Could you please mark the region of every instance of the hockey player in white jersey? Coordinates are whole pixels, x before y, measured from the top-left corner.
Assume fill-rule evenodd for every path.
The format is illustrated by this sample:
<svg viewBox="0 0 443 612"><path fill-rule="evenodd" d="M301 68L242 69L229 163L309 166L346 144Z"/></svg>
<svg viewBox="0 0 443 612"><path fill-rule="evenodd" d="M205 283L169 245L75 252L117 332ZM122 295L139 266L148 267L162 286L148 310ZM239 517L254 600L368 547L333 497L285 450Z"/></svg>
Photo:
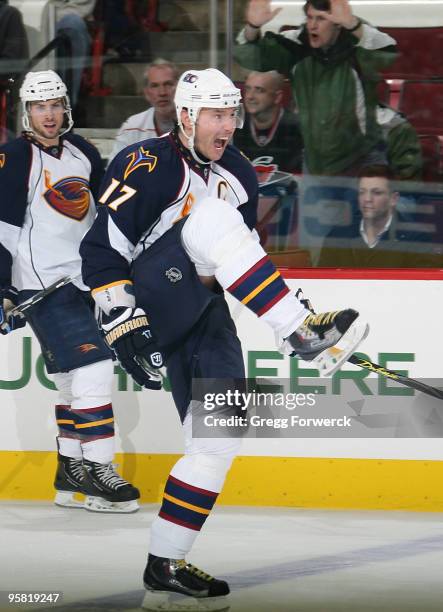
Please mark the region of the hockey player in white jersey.
<svg viewBox="0 0 443 612"><path fill-rule="evenodd" d="M170 134L127 147L112 161L104 181L97 218L82 242L83 276L102 312L102 327L122 366L139 382L152 377L152 368L143 358L154 339L162 351L185 436L185 455L174 465L166 484L161 509L151 528L150 549L143 580L147 590L144 605L148 610L179 609L221 609L227 603L216 599L229 594L229 585L188 564L185 558L214 505L239 446L238 437L193 437L191 407L193 379L235 381L245 377L241 346L223 294L226 290L273 328L282 351L312 361L327 375L339 367L367 333L367 325L357 323L358 312L350 310L313 315L294 296L260 245L255 231L258 185L253 167L229 142L242 121L240 92L229 79L216 69L198 71L189 70L180 77L175 96L178 124Z"/></svg>
<svg viewBox="0 0 443 612"><path fill-rule="evenodd" d="M91 225L95 215L95 200L102 175L102 164L97 150L84 139L70 132L73 125L69 100L65 84L54 71L28 72L20 89L24 132L20 137L0 148L0 333L5 334L25 324L24 318L8 315L13 305L25 300L63 276L72 276L73 282L54 292L28 311L26 317L40 343L47 370L53 375L59 396L55 410L58 427L58 465L54 484L57 491L54 503L64 506L77 506L73 493L84 493L87 499L82 507L97 511L132 512L138 508L139 491L118 475L112 463L114 456L114 420L111 399L113 365L110 352L100 336L91 307L88 287L81 282L79 246L82 237Z"/></svg>

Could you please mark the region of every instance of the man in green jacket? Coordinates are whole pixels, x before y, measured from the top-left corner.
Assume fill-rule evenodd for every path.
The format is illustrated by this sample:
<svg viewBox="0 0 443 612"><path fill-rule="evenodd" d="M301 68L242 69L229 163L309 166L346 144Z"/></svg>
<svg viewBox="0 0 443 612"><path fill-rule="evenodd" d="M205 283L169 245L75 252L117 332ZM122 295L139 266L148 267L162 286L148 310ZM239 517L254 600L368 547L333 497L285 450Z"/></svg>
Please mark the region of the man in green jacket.
<svg viewBox="0 0 443 612"><path fill-rule="evenodd" d="M305 170L311 174L322 175L355 175L360 168L371 163L386 163L386 149L375 115L377 101L376 90L378 71L391 63L396 57L395 40L354 16L347 0L307 0L304 7L306 22L301 28L287 31L282 34L267 32L262 37L261 28L274 17L278 10L272 10L270 0L250 0L246 12L246 26L238 35L235 57L243 66L255 70L266 71L274 69L290 78L298 111L305 148Z"/></svg>
<svg viewBox="0 0 443 612"><path fill-rule="evenodd" d="M389 166L395 179L399 180L418 181L422 180L423 166L423 159L420 141L417 132L411 123L399 112L388 106L380 104L377 108L376 115L378 123L382 130L383 137L387 146L387 157Z"/></svg>

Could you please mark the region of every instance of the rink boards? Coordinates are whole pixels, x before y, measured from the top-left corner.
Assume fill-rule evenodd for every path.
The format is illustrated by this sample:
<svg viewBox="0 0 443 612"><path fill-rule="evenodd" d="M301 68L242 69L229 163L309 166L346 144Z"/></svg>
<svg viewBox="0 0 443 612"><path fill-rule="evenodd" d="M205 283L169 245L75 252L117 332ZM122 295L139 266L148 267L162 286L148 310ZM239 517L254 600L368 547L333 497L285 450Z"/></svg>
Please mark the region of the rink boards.
<svg viewBox="0 0 443 612"><path fill-rule="evenodd" d="M253 439L245 439L241 456L235 461L220 501L225 504L344 508L394 508L443 511L443 496L438 485L443 475L443 447L438 400L431 405L421 396L402 396L406 388L372 375L370 396L361 391L364 386L353 382L353 365L331 380L320 380L308 364L291 365L289 358L280 356L276 351L273 333L251 314L232 300L231 309L242 343L249 376L296 380L299 389L314 388L330 400L332 407L338 401L373 420L361 437L340 437L336 430L317 438L314 432L279 437L278 430L272 438L260 431ZM372 360L401 371L412 377L430 379L437 385L442 371L441 272L371 272L361 273L302 270L296 280L294 271L284 273L294 289L301 286L318 311L354 306L370 324L371 332L360 349ZM0 340L0 400L2 419L0 438L2 473L0 477L0 499L51 499L55 464L53 408L57 395L45 374L38 345L28 327ZM117 370L113 400L117 424L118 459L123 475L138 485L144 502L159 502L167 472L183 449L180 426L170 393L135 390L124 374ZM414 412L428 424L412 437L405 437L408 430L392 427L392 416L380 415L380 406L408 406L414 401Z"/></svg>

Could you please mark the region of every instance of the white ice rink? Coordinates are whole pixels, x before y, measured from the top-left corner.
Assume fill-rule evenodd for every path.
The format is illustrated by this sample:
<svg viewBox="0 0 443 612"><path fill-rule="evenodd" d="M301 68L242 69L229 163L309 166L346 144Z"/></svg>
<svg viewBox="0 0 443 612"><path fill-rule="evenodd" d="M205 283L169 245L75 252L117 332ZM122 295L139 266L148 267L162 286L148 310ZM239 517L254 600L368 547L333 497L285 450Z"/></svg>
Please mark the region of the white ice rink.
<svg viewBox="0 0 443 612"><path fill-rule="evenodd" d="M217 577L228 579L231 587L230 612L373 612L418 612L443 610L443 514L431 513L326 511L266 508L262 509L218 507L208 520L188 560ZM1 610L37 609L41 610L102 611L138 610L143 597L142 577L149 540L149 526L159 506L146 505L135 515L113 515L97 514L75 509L61 509L46 503L22 503L0 502L0 572ZM7 603L7 592L46 591L63 592L63 601L56 606L37 605L24 607Z"/></svg>

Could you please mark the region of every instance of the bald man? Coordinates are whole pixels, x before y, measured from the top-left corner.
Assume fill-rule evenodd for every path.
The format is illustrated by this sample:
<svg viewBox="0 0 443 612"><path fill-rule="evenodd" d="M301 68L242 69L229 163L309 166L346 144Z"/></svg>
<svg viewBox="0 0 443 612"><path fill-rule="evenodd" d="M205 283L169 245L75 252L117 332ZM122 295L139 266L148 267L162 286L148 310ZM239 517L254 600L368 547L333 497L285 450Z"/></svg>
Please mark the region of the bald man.
<svg viewBox="0 0 443 612"><path fill-rule="evenodd" d="M284 79L276 70L266 72L251 72L247 78L244 90L244 102L247 113L245 124L243 130L237 130L235 134L235 144L251 161L256 166L270 165L273 169L293 173L301 173L303 143L296 115L282 107Z"/></svg>

